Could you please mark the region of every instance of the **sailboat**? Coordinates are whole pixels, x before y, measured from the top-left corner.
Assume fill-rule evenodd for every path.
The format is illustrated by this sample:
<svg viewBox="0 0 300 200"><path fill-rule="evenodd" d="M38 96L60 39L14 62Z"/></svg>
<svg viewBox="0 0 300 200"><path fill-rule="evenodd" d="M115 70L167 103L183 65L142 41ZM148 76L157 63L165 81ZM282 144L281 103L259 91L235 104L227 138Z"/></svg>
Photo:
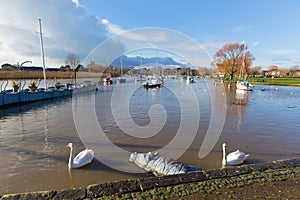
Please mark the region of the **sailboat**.
<svg viewBox="0 0 300 200"><path fill-rule="evenodd" d="M42 55L43 71L43 75L45 88L47 91L48 87L47 89L46 74L45 61L44 52L43 39L42 34L43 36L42 29L41 19L38 19L39 23L39 31L38 33L40 34L41 50Z"/></svg>
<svg viewBox="0 0 300 200"><path fill-rule="evenodd" d="M106 65L108 69L108 74L105 79L104 77L103 80L103 84L105 85L109 85L113 84L113 82L111 78L110 72L110 68L108 60L108 55L106 58Z"/></svg>
<svg viewBox="0 0 300 200"><path fill-rule="evenodd" d="M237 89L242 90L248 91L252 91L253 90L250 86L249 82L246 80L240 80L242 81L237 81L237 84L236 85Z"/></svg>
<svg viewBox="0 0 300 200"><path fill-rule="evenodd" d="M149 88L159 88L163 86L164 84L163 76L156 75L154 74L153 76L149 76L148 75L147 80L145 84L143 84L144 88L148 89ZM158 68L158 54L156 57L156 65Z"/></svg>
<svg viewBox="0 0 300 200"><path fill-rule="evenodd" d="M117 83L125 83L126 81L127 80L123 77L123 73L122 60L122 54L120 59L121 65L121 78L120 76L117 80Z"/></svg>
<svg viewBox="0 0 300 200"><path fill-rule="evenodd" d="M186 82L189 83L195 83L194 77L192 76L191 75L191 68L189 68L189 72L186 78Z"/></svg>
<svg viewBox="0 0 300 200"><path fill-rule="evenodd" d="M244 75L243 77L243 75L245 66L245 45L244 47L244 53L243 57L244 57L242 66L240 74L239 79L236 84L236 86L238 90L251 91L253 90L251 86L247 80L243 80Z"/></svg>
<svg viewBox="0 0 300 200"><path fill-rule="evenodd" d="M142 58L142 54L141 52L140 61L140 68L139 66L140 69L137 68L137 73L134 78L134 80L137 84L137 82L141 82L146 81L145 77L143 77L143 74L142 76L141 71L143 67L142 59L143 57Z"/></svg>
<svg viewBox="0 0 300 200"><path fill-rule="evenodd" d="M163 86L163 81L162 77L155 75L153 76L148 76L147 79L146 83L143 85L145 89L146 88L159 88Z"/></svg>

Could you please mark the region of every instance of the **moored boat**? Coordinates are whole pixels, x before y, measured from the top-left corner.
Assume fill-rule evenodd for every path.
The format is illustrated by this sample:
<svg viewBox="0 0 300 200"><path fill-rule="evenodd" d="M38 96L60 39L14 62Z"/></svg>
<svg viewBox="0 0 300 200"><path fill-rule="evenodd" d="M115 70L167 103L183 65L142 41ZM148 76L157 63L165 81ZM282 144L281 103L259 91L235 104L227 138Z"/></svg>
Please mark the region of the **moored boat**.
<svg viewBox="0 0 300 200"><path fill-rule="evenodd" d="M159 88L163 86L164 82L162 77L158 76L148 76L146 83L142 85L146 88Z"/></svg>
<svg viewBox="0 0 300 200"><path fill-rule="evenodd" d="M117 83L126 83L126 80L123 76L123 72L122 59L122 54L121 57L121 78L120 76L117 80Z"/></svg>
<svg viewBox="0 0 300 200"><path fill-rule="evenodd" d="M243 80L241 81L237 81L236 85L237 89L242 90L248 91L252 91L253 90L251 86L247 80Z"/></svg>
<svg viewBox="0 0 300 200"><path fill-rule="evenodd" d="M240 72L238 81L237 81L236 85L237 89L242 90L248 91L252 91L253 89L252 90L252 85L250 85L248 81L244 79L245 62L245 54L246 56L245 50L245 46L244 44L243 61Z"/></svg>
<svg viewBox="0 0 300 200"><path fill-rule="evenodd" d="M103 79L103 84L105 85L109 85L113 84L113 82L110 76L107 76L107 77Z"/></svg>
<svg viewBox="0 0 300 200"><path fill-rule="evenodd" d="M187 76L186 81L188 83L195 83L194 77L192 76Z"/></svg>
<svg viewBox="0 0 300 200"><path fill-rule="evenodd" d="M124 77L120 77L117 79L117 83L126 83L126 79Z"/></svg>

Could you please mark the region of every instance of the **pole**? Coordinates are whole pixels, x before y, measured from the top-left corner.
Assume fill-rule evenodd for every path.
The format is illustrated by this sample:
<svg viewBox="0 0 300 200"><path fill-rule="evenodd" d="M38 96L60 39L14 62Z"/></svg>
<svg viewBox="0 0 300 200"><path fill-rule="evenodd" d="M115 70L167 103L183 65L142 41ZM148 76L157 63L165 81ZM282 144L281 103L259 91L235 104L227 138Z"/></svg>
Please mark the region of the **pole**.
<svg viewBox="0 0 300 200"><path fill-rule="evenodd" d="M241 79L242 78L243 81L244 77L244 73L245 65L246 53L245 49L246 51L245 47L246 49L246 43L244 43L243 50L243 64L242 75Z"/></svg>
<svg viewBox="0 0 300 200"><path fill-rule="evenodd" d="M26 63L32 63L32 61L25 61L21 63L19 67L19 91L21 91L21 74L22 66Z"/></svg>
<svg viewBox="0 0 300 200"><path fill-rule="evenodd" d="M121 66L121 79L123 77L123 73L122 64L122 52L121 54L120 62Z"/></svg>
<svg viewBox="0 0 300 200"><path fill-rule="evenodd" d="M43 69L44 81L45 89L47 90L46 75L45 63L44 52L43 42L42 33L41 19L38 19L39 23L40 32L39 30L41 44L42 60L43 65Z"/></svg>
<svg viewBox="0 0 300 200"><path fill-rule="evenodd" d="M142 76L141 74L143 65L142 60L143 56L142 58L142 52L141 55L141 64L140 71L138 71L139 78L142 79L141 75ZM142 80L141 79L141 81L142 81Z"/></svg>

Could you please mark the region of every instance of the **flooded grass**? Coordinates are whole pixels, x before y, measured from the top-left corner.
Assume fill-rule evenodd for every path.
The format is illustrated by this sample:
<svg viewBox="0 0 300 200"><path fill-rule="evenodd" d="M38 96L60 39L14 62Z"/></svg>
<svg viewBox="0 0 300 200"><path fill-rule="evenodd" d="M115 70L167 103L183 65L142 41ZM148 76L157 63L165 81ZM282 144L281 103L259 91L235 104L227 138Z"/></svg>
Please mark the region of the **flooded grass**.
<svg viewBox="0 0 300 200"><path fill-rule="evenodd" d="M253 84L260 84L275 85L292 86L300 86L300 77L297 77L293 78L273 78L275 79L269 78L248 78L248 81Z"/></svg>

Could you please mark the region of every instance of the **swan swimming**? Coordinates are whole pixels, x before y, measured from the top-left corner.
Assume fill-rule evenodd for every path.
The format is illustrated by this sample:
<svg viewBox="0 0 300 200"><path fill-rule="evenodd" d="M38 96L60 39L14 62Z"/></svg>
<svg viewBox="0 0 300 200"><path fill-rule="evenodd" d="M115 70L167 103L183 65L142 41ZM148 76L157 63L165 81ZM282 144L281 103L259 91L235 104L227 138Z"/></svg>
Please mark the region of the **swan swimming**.
<svg viewBox="0 0 300 200"><path fill-rule="evenodd" d="M94 157L94 151L90 149L86 149L82 151L74 158L74 152L75 146L71 143L69 143L66 147L70 148L70 154L69 159L68 166L70 169L73 168L78 168L86 165L92 162L92 161Z"/></svg>
<svg viewBox="0 0 300 200"><path fill-rule="evenodd" d="M230 153L226 156L226 143L223 143L222 148L223 146L223 157L222 164L223 166L230 165L238 165L242 164L249 155L250 154L245 154L245 153L238 150L235 151Z"/></svg>

